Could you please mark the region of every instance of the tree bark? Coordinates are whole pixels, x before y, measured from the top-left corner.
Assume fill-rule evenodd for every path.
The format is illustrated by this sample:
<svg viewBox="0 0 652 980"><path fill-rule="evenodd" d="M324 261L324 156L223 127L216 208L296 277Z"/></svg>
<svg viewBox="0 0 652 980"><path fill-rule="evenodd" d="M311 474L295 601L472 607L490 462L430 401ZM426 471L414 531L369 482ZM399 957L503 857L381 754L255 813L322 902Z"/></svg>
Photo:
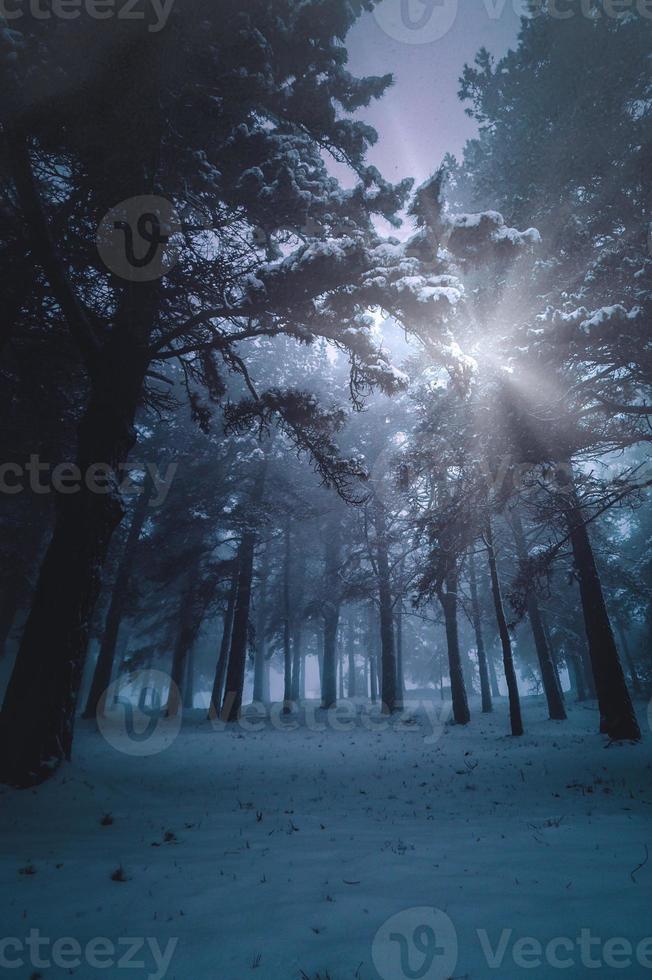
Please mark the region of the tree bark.
<svg viewBox="0 0 652 980"><path fill-rule="evenodd" d="M256 475L250 502L251 513L242 536L238 559L238 581L223 704L221 714L223 721L235 722L239 719L242 702L245 678L254 559L257 536L257 512L263 498L268 462L267 455Z"/></svg>
<svg viewBox="0 0 652 980"><path fill-rule="evenodd" d="M371 601L368 608L369 615L368 620L368 635L367 639L368 649L368 656L370 672L370 693L372 703L377 703L379 688L377 672L377 650L376 637L375 608Z"/></svg>
<svg viewBox="0 0 652 980"><path fill-rule="evenodd" d="M476 642L476 649L478 658L482 708L482 713L492 713L493 707L488 666L483 634L477 584L476 563L474 554L472 550L469 555L469 581L471 597L471 605L472 619Z"/></svg>
<svg viewBox="0 0 652 980"><path fill-rule="evenodd" d="M194 706L194 672L195 647L193 644L188 651L186 659L186 666L183 690L183 705L184 709L192 710Z"/></svg>
<svg viewBox="0 0 652 980"><path fill-rule="evenodd" d="M188 573L184 592L182 596L179 614L178 629L172 660L171 681L165 713L167 717L175 717L181 709L183 704L187 661L199 630L200 622L197 613L197 598L196 591L199 575L199 561Z"/></svg>
<svg viewBox="0 0 652 980"><path fill-rule="evenodd" d="M223 619L223 626L221 642L216 667L210 706L209 707L208 717L211 721L218 716L221 704L231 640L238 582L238 571L237 566L233 574L229 591Z"/></svg>
<svg viewBox="0 0 652 980"><path fill-rule="evenodd" d="M295 620L292 632L292 677L291 700L293 704L297 704L302 698L301 688L302 684L303 663L302 650L302 636L303 632L301 623Z"/></svg>
<svg viewBox="0 0 652 980"><path fill-rule="evenodd" d="M239 551L237 592L234 611L233 623L221 716L224 721L235 722L239 719L242 703L246 666L249 615L256 536L252 529L247 529L243 535Z"/></svg>
<svg viewBox="0 0 652 980"><path fill-rule="evenodd" d="M283 598L283 623L284 687L283 714L289 714L292 709L292 675L291 622L290 577L292 557L290 520L288 515L285 522L284 535L284 554L282 594Z"/></svg>
<svg viewBox="0 0 652 980"><path fill-rule="evenodd" d="M526 599L528 616L533 634L550 720L566 720L566 714L563 697L559 680L552 657L536 595L533 589L529 587ZM527 559L528 553L527 543L522 523L519 514L514 511L511 516L511 523L516 545L516 549L519 560L523 562Z"/></svg>
<svg viewBox="0 0 652 980"><path fill-rule="evenodd" d="M629 671L633 691L637 695L642 695L643 691L641 682L634 662L631 653L625 629L622 623L618 621L617 626L624 657Z"/></svg>
<svg viewBox="0 0 652 980"><path fill-rule="evenodd" d="M562 505L570 536L575 567L578 578L585 626L601 718L600 730L615 741L622 740L640 741L641 734L618 653L597 567L589 535L574 487L566 487Z"/></svg>
<svg viewBox="0 0 652 980"><path fill-rule="evenodd" d="M106 352L100 380L95 380L90 401L79 428L77 462L81 474L98 473L97 465L105 465L109 480L101 493L91 489L83 479L76 494L60 496L54 531L41 566L31 606L3 706L0 735L0 780L19 786L29 786L46 779L63 760L70 759L76 710L88 641L90 621L100 589L101 572L113 533L125 513L117 487L120 473L136 438L133 423L144 376L144 363L133 370L133 355L126 358L118 351Z"/></svg>
<svg viewBox="0 0 652 980"><path fill-rule="evenodd" d="M340 558L340 530L338 514L328 524L325 554L325 590L326 600L323 607L324 625L324 642L322 676L322 707L327 709L337 705L337 637L340 609L340 584L338 575Z"/></svg>
<svg viewBox="0 0 652 980"><path fill-rule="evenodd" d="M402 594L399 594L396 609L396 659L397 673L396 677L397 695L397 704L402 708L405 694L404 684L403 647L403 619ZM402 582L399 587L402 588Z"/></svg>
<svg viewBox="0 0 652 980"><path fill-rule="evenodd" d="M347 688L348 698L355 698L357 694L356 673L355 648L355 638L356 632L353 617L349 618L348 630L347 653L348 657Z"/></svg>
<svg viewBox="0 0 652 980"><path fill-rule="evenodd" d="M457 613L458 603L458 582L456 572L452 572L447 576L445 587L439 594L439 599L444 613L450 678L454 720L456 724L465 725L470 722L470 715L460 653Z"/></svg>
<svg viewBox="0 0 652 980"><path fill-rule="evenodd" d="M486 529L486 539L493 597L497 621L503 654L503 662L508 691L509 701L511 732L513 736L522 736L524 731L522 721L520 700L509 632L505 615L496 561L491 524L489 522Z"/></svg>
<svg viewBox="0 0 652 980"><path fill-rule="evenodd" d="M396 711L396 679L397 675L391 588L385 507L380 498L376 497L374 501L374 522L376 534L376 557L378 573L378 583L382 672L381 683L381 700L383 713L390 714Z"/></svg>
<svg viewBox="0 0 652 980"><path fill-rule="evenodd" d="M116 575L98 656L85 709L83 715L85 719L96 718L98 714L103 714L105 709L104 696L111 682L118 634L128 593L129 581L136 556L138 543L147 514L147 510L153 489L152 481L147 477L136 506Z"/></svg>
<svg viewBox="0 0 652 980"><path fill-rule="evenodd" d="M6 654L6 645L20 607L23 589L20 577L16 575L10 575L4 583L2 600L0 606L0 660Z"/></svg>
<svg viewBox="0 0 652 980"><path fill-rule="evenodd" d="M256 625L256 647L254 659L253 701L259 703L266 703L265 681L267 644L266 643L267 613L267 588L269 572L269 544L266 544L262 558L258 595Z"/></svg>

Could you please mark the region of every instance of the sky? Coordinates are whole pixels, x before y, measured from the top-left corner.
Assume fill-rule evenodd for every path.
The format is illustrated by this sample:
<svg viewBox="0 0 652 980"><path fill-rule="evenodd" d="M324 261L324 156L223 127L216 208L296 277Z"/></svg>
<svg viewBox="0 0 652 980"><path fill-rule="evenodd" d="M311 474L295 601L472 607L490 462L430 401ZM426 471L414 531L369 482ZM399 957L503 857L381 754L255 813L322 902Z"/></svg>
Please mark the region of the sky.
<svg viewBox="0 0 652 980"><path fill-rule="evenodd" d="M380 136L367 158L392 182L409 175L421 183L435 171L446 151L460 155L466 140L475 134L475 122L465 114L463 105L457 97L458 81L465 63L471 62L482 45L499 58L515 44L520 22L519 0L383 0L374 12L363 15L347 37L350 70L356 75L394 74L395 83L383 98L357 115L374 126Z"/></svg>

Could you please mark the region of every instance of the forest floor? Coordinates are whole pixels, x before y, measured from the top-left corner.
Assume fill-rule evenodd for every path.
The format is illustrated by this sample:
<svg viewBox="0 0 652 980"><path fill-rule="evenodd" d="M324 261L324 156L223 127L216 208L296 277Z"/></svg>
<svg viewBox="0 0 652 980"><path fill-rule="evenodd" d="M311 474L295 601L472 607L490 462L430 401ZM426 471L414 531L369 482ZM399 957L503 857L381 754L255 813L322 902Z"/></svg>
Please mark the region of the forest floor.
<svg viewBox="0 0 652 980"><path fill-rule="evenodd" d="M17 977L146 977L173 980L378 980L545 977L652 977L652 874L652 747L649 723L642 705L643 744L605 747L594 706L573 706L568 723L548 722L540 699L524 699L526 736L509 738L506 705L500 702L492 716L476 714L467 728L437 726L422 712L414 723L374 732L366 714L344 731L309 728L214 731L197 713L165 750L150 756L120 752L89 727L80 724L74 762L37 790L1 792L0 902L3 909L2 975ZM28 945L30 930L37 930L42 946Z"/></svg>

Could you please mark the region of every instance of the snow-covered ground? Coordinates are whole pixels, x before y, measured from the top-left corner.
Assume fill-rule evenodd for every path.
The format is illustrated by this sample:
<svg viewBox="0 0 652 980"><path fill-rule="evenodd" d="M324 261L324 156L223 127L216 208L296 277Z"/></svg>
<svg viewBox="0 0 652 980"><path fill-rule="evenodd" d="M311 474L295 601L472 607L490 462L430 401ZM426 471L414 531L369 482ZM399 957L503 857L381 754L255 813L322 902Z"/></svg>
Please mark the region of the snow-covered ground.
<svg viewBox="0 0 652 980"><path fill-rule="evenodd" d="M539 699L525 699L526 736L509 738L505 703L491 716L476 714L468 728L431 726L425 713L401 730L372 731L366 715L347 731L268 727L262 732L216 731L197 714L165 750L151 756L121 753L90 728L80 724L74 763L35 791L3 791L0 800L3 977L166 977L170 980L316 980L391 980L501 977L652 977L652 907L652 859L645 864L646 847L652 848L652 742L644 709L641 718L647 736L642 745L604 747L594 708L575 706L567 723L549 722ZM110 877L121 866L126 881Z"/></svg>

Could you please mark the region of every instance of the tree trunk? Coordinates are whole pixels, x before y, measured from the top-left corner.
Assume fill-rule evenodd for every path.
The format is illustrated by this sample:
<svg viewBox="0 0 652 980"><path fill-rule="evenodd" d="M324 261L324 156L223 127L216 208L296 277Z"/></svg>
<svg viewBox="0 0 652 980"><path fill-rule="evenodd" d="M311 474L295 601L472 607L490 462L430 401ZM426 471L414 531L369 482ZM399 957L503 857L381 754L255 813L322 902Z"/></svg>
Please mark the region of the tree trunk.
<svg viewBox="0 0 652 980"><path fill-rule="evenodd" d="M183 691L183 707L188 710L192 710L194 706L194 672L195 646L193 645L189 650L186 659L186 667Z"/></svg>
<svg viewBox="0 0 652 980"><path fill-rule="evenodd" d="M397 691L397 704L402 708L405 694L404 686L403 651L403 618L402 595L400 592L396 608L396 659L397 673L396 677Z"/></svg>
<svg viewBox="0 0 652 980"><path fill-rule="evenodd" d="M297 704L302 698L301 691L302 659L302 627L300 622L295 621L292 632L292 677L291 700L293 704Z"/></svg>
<svg viewBox="0 0 652 980"><path fill-rule="evenodd" d="M253 701L259 703L266 703L265 676L267 665L266 660L267 648L266 639L267 617L267 587L269 572L269 544L266 544L262 559L257 606L256 631L256 647L254 659Z"/></svg>
<svg viewBox="0 0 652 980"><path fill-rule="evenodd" d="M338 577L340 557L340 530L338 517L336 513L327 530L327 535L325 555L325 572L324 579L326 600L323 607L324 623L324 643L322 677L322 707L328 709L337 704L337 637L340 609L340 585Z"/></svg>
<svg viewBox="0 0 652 980"><path fill-rule="evenodd" d="M55 527L40 570L30 610L3 705L0 736L0 780L19 786L33 785L48 777L64 759L70 759L79 689L88 646L89 626L100 588L101 571L113 533L125 513L117 487L121 467L135 440L133 421L144 372L130 378L130 390L124 391L130 373L120 361L114 365L107 353L105 385L96 384L79 430L77 464L82 474L99 473L95 466L107 465L107 486L97 493L83 479L76 494L59 496Z"/></svg>
<svg viewBox="0 0 652 980"><path fill-rule="evenodd" d="M256 536L252 529L247 529L243 535L239 551L237 589L223 703L222 708L222 720L229 722L235 722L239 719L243 695L246 666L249 615Z"/></svg>
<svg viewBox="0 0 652 980"><path fill-rule="evenodd" d="M475 556L472 549L469 555L469 581L471 597L471 605L472 619L476 642L476 649L478 658L482 707L482 713L491 713L493 708L487 659L482 630L482 624L478 594Z"/></svg>
<svg viewBox="0 0 652 980"><path fill-rule="evenodd" d="M574 679L574 684L577 701L582 702L586 700L586 693L584 667L581 657L578 653L567 651L567 662L569 665L569 673L571 676L571 683Z"/></svg>
<svg viewBox="0 0 652 980"><path fill-rule="evenodd" d="M496 699L500 697L500 690L493 656L488 654L487 659L488 664L492 698Z"/></svg>
<svg viewBox="0 0 652 980"><path fill-rule="evenodd" d="M231 640L238 583L238 571L236 567L233 574L229 591L223 619L223 629L212 692L208 715L211 720L217 717L222 701L222 696Z"/></svg>
<svg viewBox="0 0 652 980"><path fill-rule="evenodd" d="M167 717L175 717L181 709L183 702L184 682L186 678L186 665L199 629L200 623L197 613L197 600L196 589L199 576L199 562L188 573L179 613L178 630L172 660L171 681L165 713Z"/></svg>
<svg viewBox="0 0 652 980"><path fill-rule="evenodd" d="M147 477L136 506L116 575L99 652L83 717L89 719L104 713L104 695L111 681L118 634L128 593L129 582L137 551L137 546L146 517L153 489L152 481Z"/></svg>
<svg viewBox="0 0 652 980"><path fill-rule="evenodd" d="M348 660L347 683L348 698L355 698L357 694L356 675L355 646L355 638L356 632L353 617L351 617L348 626L348 633L347 650Z"/></svg>
<svg viewBox="0 0 652 980"><path fill-rule="evenodd" d="M376 636L375 609L373 603L370 603L368 608L369 612L368 631L367 643L368 645L368 654L370 673L370 691L372 703L377 703L379 688L377 672L377 653Z"/></svg>
<svg viewBox="0 0 652 980"><path fill-rule="evenodd" d="M601 718L600 730L614 740L640 741L641 735L618 653L588 532L575 490L572 485L564 495L563 508L570 536L576 572L578 576L585 626Z"/></svg>
<svg viewBox="0 0 652 980"><path fill-rule="evenodd" d="M445 589L440 590L439 597L444 613L450 678L454 720L456 724L465 725L470 722L470 714L462 667L460 652L457 615L458 599L457 590L458 586L457 575L454 571L447 576Z"/></svg>
<svg viewBox="0 0 652 980"><path fill-rule="evenodd" d="M538 601L533 588L528 588L526 600L528 615L534 639L550 720L566 720L566 713L561 688L546 635ZM517 512L513 512L511 521L519 560L524 563L528 557L527 543L521 519Z"/></svg>
<svg viewBox="0 0 652 980"><path fill-rule="evenodd" d="M510 714L511 732L514 737L523 735L523 728L519 695L510 637L504 610L496 561L491 525L489 522L486 529L486 539L493 596L496 616L503 654L503 662L508 691Z"/></svg>
<svg viewBox="0 0 652 980"><path fill-rule="evenodd" d="M284 537L284 554L282 594L283 598L283 621L284 685L283 714L289 714L292 709L292 663L291 640L291 614L290 591L290 574L292 558L290 520L288 515L285 522Z"/></svg>
<svg viewBox="0 0 652 980"><path fill-rule="evenodd" d="M381 681L382 687L381 703L383 713L392 714L396 709L396 657L395 652L391 586L389 564L385 508L380 498L376 497L374 501L374 522L376 534L376 557L378 572L378 590L379 596L382 675Z"/></svg>
<svg viewBox="0 0 652 980"><path fill-rule="evenodd" d="M10 575L3 585L3 594L0 606L0 660L6 654L6 645L20 607L23 593L22 581L18 575Z"/></svg>
<svg viewBox="0 0 652 980"><path fill-rule="evenodd" d="M632 657L625 629L622 623L618 622L617 626L625 659L630 675L632 687L635 694L640 696L643 692L642 685L638 675L637 669Z"/></svg>
<svg viewBox="0 0 652 980"><path fill-rule="evenodd" d="M235 722L239 719L242 702L245 678L253 572L257 532L258 509L263 499L268 462L267 454L256 475L250 501L250 514L242 538L238 555L238 581L229 654L221 716L224 721Z"/></svg>
<svg viewBox="0 0 652 980"><path fill-rule="evenodd" d="M70 283L65 264L59 259L32 170L27 140L18 132L8 141L10 165L34 260L43 268L52 295L60 308L89 371L90 395L77 434L76 463L84 477L76 493L60 495L54 531L41 566L31 606L0 716L0 780L24 787L47 779L64 759L70 759L79 690L88 646L89 625L101 585L101 572L113 533L125 514L118 487L122 468L136 440L134 423L149 362L151 334L160 310L160 282L126 283L121 290L109 337L101 347L94 335L83 306ZM112 188L114 201L152 192L152 165L161 136L156 111L146 115L146 123L126 134ZM129 70L123 76L123 95L142 105L159 105L159 78L154 57L146 80L139 71L136 86ZM107 485L98 490L98 466L105 468ZM89 485L91 474L95 477L95 488Z"/></svg>

